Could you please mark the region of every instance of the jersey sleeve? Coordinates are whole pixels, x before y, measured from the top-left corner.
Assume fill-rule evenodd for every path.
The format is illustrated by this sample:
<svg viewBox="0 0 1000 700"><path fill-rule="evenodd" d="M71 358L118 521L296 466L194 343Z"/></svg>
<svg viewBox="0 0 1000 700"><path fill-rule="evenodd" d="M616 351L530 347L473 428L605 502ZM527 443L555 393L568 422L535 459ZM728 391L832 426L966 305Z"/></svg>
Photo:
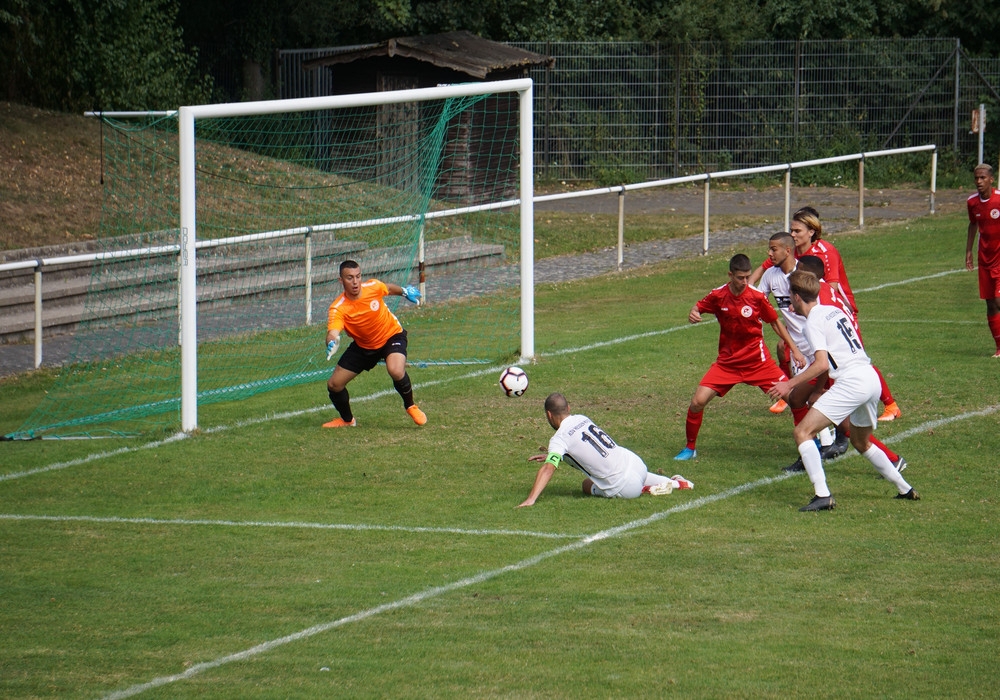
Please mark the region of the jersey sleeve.
<svg viewBox="0 0 1000 700"><path fill-rule="evenodd" d="M716 314L718 307L717 295L713 292L707 295L698 302L697 302L696 307L700 313L705 313Z"/></svg>
<svg viewBox="0 0 1000 700"><path fill-rule="evenodd" d="M328 310L328 315L327 328L328 332L334 332L339 333L344 329L345 325L343 314L340 311L340 305L343 300L343 296L339 296L331 304Z"/></svg>
<svg viewBox="0 0 1000 700"><path fill-rule="evenodd" d="M759 313L763 322L770 324L777 320L778 316L777 312L767 299L766 295L761 293L759 304Z"/></svg>

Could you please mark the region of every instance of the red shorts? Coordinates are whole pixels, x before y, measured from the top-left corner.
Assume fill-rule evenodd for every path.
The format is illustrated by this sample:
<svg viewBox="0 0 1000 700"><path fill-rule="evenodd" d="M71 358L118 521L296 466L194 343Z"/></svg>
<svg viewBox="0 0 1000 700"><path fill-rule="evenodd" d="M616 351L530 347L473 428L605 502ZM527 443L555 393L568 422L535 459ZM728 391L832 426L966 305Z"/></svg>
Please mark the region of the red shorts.
<svg viewBox="0 0 1000 700"><path fill-rule="evenodd" d="M979 290L981 299L991 299L1000 298L1000 265L995 265L992 267L984 266L980 260L978 267Z"/></svg>
<svg viewBox="0 0 1000 700"><path fill-rule="evenodd" d="M784 373L774 362L765 361L751 369L737 369L722 367L717 363L713 363L698 385L710 388L720 396L725 396L728 391L738 384L746 384L760 388L765 393L771 389L777 382L784 381L788 379Z"/></svg>

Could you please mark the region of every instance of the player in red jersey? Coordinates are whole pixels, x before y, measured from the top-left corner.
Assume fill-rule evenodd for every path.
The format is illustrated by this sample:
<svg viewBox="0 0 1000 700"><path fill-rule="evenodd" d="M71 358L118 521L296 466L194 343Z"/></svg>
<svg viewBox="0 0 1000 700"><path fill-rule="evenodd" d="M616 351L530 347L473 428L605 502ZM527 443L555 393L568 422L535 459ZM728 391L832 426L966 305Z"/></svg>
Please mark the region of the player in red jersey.
<svg viewBox="0 0 1000 700"><path fill-rule="evenodd" d="M741 253L731 257L729 268L729 282L711 292L691 309L688 319L692 324L701 322L703 312L715 315L720 327L718 357L701 380L690 402L686 420L686 446L676 455L675 460L689 460L697 457L696 440L702 423L704 407L716 396L723 396L736 385L742 383L758 387L765 393L779 381L784 381L788 378L773 361L763 337L763 324L768 323L788 347L792 348L796 365L802 367L805 361L765 295L748 284L752 270L749 258Z"/></svg>
<svg viewBox="0 0 1000 700"><path fill-rule="evenodd" d="M969 197L967 201L969 220L966 254L966 269L974 270L973 247L978 231L979 236L978 253L978 274L980 298L985 300L988 326L994 339L996 349L993 358L1000 358L1000 190L993 188L994 179L992 166L986 164L978 164L974 170L977 193Z"/></svg>
<svg viewBox="0 0 1000 700"><path fill-rule="evenodd" d="M858 311L841 256L833 244L823 239L822 225L817 211L813 208L807 206L795 212L790 223L790 232L796 244L795 255L797 259L805 255L813 255L821 259L824 265L824 278L833 289L847 300L855 318L858 316ZM885 405L883 413L878 417L878 421L887 422L901 417L901 412L883 375L877 371L881 387L880 401ZM765 269L771 265L766 259L751 278L751 284L756 284Z"/></svg>
<svg viewBox="0 0 1000 700"><path fill-rule="evenodd" d="M370 370L382 360L397 392L401 396L406 412L417 425L424 425L427 421L426 415L414 402L411 382L406 369L407 334L396 317L384 303L384 297L391 295L402 296L413 303L419 303L420 291L414 286L402 287L373 279L363 282L360 265L351 259L340 264L340 280L344 291L329 306L326 342L328 362L337 351L341 331L345 331L353 340L340 358L328 382L328 394L340 417L323 424L324 428L354 427L357 423L351 409L347 384L362 372Z"/></svg>

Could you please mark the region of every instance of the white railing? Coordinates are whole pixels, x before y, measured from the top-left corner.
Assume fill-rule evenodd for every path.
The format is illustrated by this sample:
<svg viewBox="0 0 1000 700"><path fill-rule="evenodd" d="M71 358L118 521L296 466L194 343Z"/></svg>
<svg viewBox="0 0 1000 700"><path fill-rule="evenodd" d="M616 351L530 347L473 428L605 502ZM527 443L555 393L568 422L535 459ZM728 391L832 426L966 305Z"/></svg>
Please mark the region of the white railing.
<svg viewBox="0 0 1000 700"><path fill-rule="evenodd" d="M625 212L625 194L630 191L699 182L704 182L703 253L707 253L709 245L711 202L711 181L725 178L742 177L766 173L784 172L784 229L788 230L791 213L790 209L791 171L795 169L858 160L858 226L864 227L864 162L868 158L931 151L931 168L929 213L935 213L937 146L931 145L866 152L834 157L736 170L709 173L565 193L533 196L534 203L610 194L618 194L618 268L623 264ZM391 223L456 216L474 212L514 207L520 204L519 198L501 202L432 212L421 215L411 215L266 231L236 237L198 241L195 247L202 249L303 235L305 242L305 324L311 324L312 271L312 256L311 237L313 233L360 228ZM0 273L29 269L34 269L34 367L40 367L43 356L42 282L44 267L155 255L179 255L182 249L180 244L86 254L43 258L0 264Z"/></svg>

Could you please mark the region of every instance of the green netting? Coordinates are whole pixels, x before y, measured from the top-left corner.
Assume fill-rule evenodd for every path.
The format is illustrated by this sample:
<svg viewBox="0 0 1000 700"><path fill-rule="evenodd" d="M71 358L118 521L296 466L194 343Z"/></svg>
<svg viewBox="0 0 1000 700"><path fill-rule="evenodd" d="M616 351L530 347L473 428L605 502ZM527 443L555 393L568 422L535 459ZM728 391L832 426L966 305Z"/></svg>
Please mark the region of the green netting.
<svg viewBox="0 0 1000 700"><path fill-rule="evenodd" d="M518 96L499 94L456 99L197 121L196 128L198 375L199 405L244 398L260 392L304 382L322 383L333 367L324 356L327 305L342 291L337 268L345 258L359 261L364 275L403 285L418 283L418 252L425 260L425 303L418 308L390 297L410 337L409 360L415 366L493 362L517 353L519 346L519 214L514 208L438 217L438 213L515 199L518 195ZM48 434L127 434L178 429L180 416L179 279L179 169L177 124L174 118L153 119L107 120L104 126L105 198L102 241L105 252L142 249L142 253L96 261L73 355L50 392L14 437ZM307 257L311 266L311 300L307 303Z"/></svg>

